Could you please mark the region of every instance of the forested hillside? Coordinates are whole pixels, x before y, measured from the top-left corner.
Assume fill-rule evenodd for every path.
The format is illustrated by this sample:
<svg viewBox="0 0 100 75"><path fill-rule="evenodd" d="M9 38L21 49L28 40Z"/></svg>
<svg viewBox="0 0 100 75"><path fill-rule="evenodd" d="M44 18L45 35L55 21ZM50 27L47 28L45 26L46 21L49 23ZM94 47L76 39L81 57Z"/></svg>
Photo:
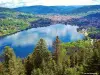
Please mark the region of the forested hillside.
<svg viewBox="0 0 100 75"><path fill-rule="evenodd" d="M54 15L59 14L65 14L79 7L77 6L27 6L29 7L24 7L14 8L13 10L27 13L38 14L56 14ZM46 11L45 12L45 10L46 10Z"/></svg>
<svg viewBox="0 0 100 75"><path fill-rule="evenodd" d="M49 14L53 14L58 15L56 14L65 15L75 15L84 16L92 13L99 12L100 12L100 5L92 5L90 6L32 6L24 7L14 8L13 10L27 13L38 14L40 15L41 13L41 15L46 14L44 15Z"/></svg>
<svg viewBox="0 0 100 75"><path fill-rule="evenodd" d="M74 15L72 14L76 15L74 14L84 16L95 13L100 12L100 5L93 5L89 6L83 6L74 10L73 10L67 14L71 14Z"/></svg>
<svg viewBox="0 0 100 75"><path fill-rule="evenodd" d="M86 16L79 18L78 18L74 19L76 18L68 20L66 23L68 24L72 24L80 26L80 28L84 28L88 30L88 33L91 38L93 38L100 39L100 13L92 13L94 14L90 14Z"/></svg>
<svg viewBox="0 0 100 75"><path fill-rule="evenodd" d="M35 48L34 49L33 53L29 54L30 55L25 58L21 59L22 58L17 58L12 48L8 47L8 46L4 48L4 51L2 55L1 55L4 60L3 59L1 63L0 61L0 75L77 75L90 74L95 74L99 75L100 73L100 44L100 40L96 40L92 42L91 41L90 39L86 40L66 43L61 43L61 42L58 36L57 36L52 45L53 52L50 52L47 47L47 44L46 44L44 39L40 39Z"/></svg>
<svg viewBox="0 0 100 75"><path fill-rule="evenodd" d="M19 12L15 12L15 11L8 8L0 8L0 36L2 36L10 34L23 30L28 29L30 26L30 22L33 21L37 20L39 18L36 17L32 14L28 14Z"/></svg>

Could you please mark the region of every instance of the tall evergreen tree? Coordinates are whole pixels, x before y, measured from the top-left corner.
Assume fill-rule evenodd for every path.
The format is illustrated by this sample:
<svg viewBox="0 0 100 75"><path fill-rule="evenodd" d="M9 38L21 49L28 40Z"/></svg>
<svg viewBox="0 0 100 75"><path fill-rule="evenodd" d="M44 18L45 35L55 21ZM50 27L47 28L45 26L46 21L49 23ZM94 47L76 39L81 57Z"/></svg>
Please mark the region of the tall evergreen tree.
<svg viewBox="0 0 100 75"><path fill-rule="evenodd" d="M33 69L32 56L32 54L28 55L29 56L25 59L25 63L26 75L31 75L31 72Z"/></svg>
<svg viewBox="0 0 100 75"><path fill-rule="evenodd" d="M25 74L26 72L25 68L24 64L23 64L21 59L19 58L18 57L16 63L17 61L17 71L18 75L27 75Z"/></svg>
<svg viewBox="0 0 100 75"><path fill-rule="evenodd" d="M4 75L25 75L25 69L21 61L19 60L17 60L17 59L13 50L13 49L8 46L6 46L4 50Z"/></svg>
<svg viewBox="0 0 100 75"><path fill-rule="evenodd" d="M40 68L42 65L43 60L44 62L48 62L51 58L51 54L48 49L46 43L43 39L40 39L35 48L33 53L28 56L25 60L26 73L27 75L31 75L32 70L35 71L32 69Z"/></svg>
<svg viewBox="0 0 100 75"><path fill-rule="evenodd" d="M43 39L40 39L34 50L33 55L32 53L32 57L35 68L39 68L43 60L46 62L48 62L50 60L51 56L51 54L48 49L46 43Z"/></svg>
<svg viewBox="0 0 100 75"><path fill-rule="evenodd" d="M59 64L59 58L61 47L60 43L61 45L61 41L60 41L58 36L57 36L55 41L53 43L54 54L53 57L57 64L58 62Z"/></svg>
<svg viewBox="0 0 100 75"><path fill-rule="evenodd" d="M0 75L4 75L3 74L4 67L2 62L0 62Z"/></svg>
<svg viewBox="0 0 100 75"><path fill-rule="evenodd" d="M16 57L14 52L13 49L7 46L6 46L4 50L4 66L5 70L4 71L4 75L18 75L17 70L17 66Z"/></svg>

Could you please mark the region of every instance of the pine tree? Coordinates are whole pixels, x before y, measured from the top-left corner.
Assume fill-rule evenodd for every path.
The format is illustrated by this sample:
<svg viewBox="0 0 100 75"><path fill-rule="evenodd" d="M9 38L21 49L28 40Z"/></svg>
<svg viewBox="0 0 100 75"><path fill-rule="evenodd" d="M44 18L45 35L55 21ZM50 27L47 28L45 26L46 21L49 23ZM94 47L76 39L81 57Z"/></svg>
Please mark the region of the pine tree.
<svg viewBox="0 0 100 75"><path fill-rule="evenodd" d="M43 60L46 62L48 62L49 61L51 57L51 53L50 53L44 40L42 39L40 39L40 40L36 46L32 55L33 61L35 68L39 68Z"/></svg>
<svg viewBox="0 0 100 75"><path fill-rule="evenodd" d="M3 74L4 67L2 62L0 62L0 75L4 75Z"/></svg>
<svg viewBox="0 0 100 75"><path fill-rule="evenodd" d="M17 70L17 66L16 57L14 53L13 49L7 46L6 46L4 50L4 61L5 59L4 63L4 67L5 71L4 69L4 75L18 75Z"/></svg>
<svg viewBox="0 0 100 75"><path fill-rule="evenodd" d="M54 54L53 57L57 64L58 62L59 64L59 58L61 47L60 43L61 45L61 41L60 41L58 36L57 36L55 41L53 43Z"/></svg>
<svg viewBox="0 0 100 75"><path fill-rule="evenodd" d="M26 75L31 75L31 72L33 69L32 56L32 54L28 55L28 56L25 60L25 65Z"/></svg>
<svg viewBox="0 0 100 75"><path fill-rule="evenodd" d="M6 46L4 50L4 75L25 75L25 69L23 64L22 63L21 59L17 59L13 50L13 49L8 46Z"/></svg>
<svg viewBox="0 0 100 75"><path fill-rule="evenodd" d="M17 71L18 75L27 75L24 73L26 73L24 64L23 64L21 59L19 57L17 60Z"/></svg>

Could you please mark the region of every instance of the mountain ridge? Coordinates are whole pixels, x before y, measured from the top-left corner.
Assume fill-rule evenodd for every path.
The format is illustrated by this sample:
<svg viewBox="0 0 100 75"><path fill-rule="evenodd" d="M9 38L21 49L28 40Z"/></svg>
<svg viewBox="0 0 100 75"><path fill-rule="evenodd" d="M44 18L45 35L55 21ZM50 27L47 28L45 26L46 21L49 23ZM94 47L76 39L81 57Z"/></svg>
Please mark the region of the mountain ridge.
<svg viewBox="0 0 100 75"><path fill-rule="evenodd" d="M28 6L15 8L11 9L13 10L26 13L37 14L73 14L86 13L89 11L95 11L100 9L100 5L91 5L87 6L89 5L85 6L47 6L38 5L34 6Z"/></svg>
<svg viewBox="0 0 100 75"><path fill-rule="evenodd" d="M77 6L30 6L28 7L23 7L15 8L12 10L23 12L37 14L51 14L49 13L58 14L64 14L77 8L79 7Z"/></svg>

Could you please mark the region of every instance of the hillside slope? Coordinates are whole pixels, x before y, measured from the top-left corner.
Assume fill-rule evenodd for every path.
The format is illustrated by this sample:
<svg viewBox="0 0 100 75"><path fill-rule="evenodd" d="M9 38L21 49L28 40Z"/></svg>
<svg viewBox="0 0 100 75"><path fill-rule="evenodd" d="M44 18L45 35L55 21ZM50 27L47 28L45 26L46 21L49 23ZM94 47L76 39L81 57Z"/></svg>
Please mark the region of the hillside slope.
<svg viewBox="0 0 100 75"><path fill-rule="evenodd" d="M69 15L77 15L75 14L83 16L81 15L84 15L94 13L100 11L100 5L92 5L90 6L30 6L24 7L14 8L13 10L27 13L38 14L56 14L54 15L58 14Z"/></svg>
<svg viewBox="0 0 100 75"><path fill-rule="evenodd" d="M91 12L92 14L93 10L95 12L100 11L100 5L93 5L89 6L83 6L79 8L72 10L74 11L69 12L69 14L78 14L83 13L87 13Z"/></svg>
<svg viewBox="0 0 100 75"><path fill-rule="evenodd" d="M77 7L73 6L30 6L28 7L22 7L12 9L14 10L27 13L40 14L65 14L79 7L75 6Z"/></svg>
<svg viewBox="0 0 100 75"><path fill-rule="evenodd" d="M30 27L30 22L33 21L37 20L39 18L37 18L32 14L28 14L19 12L15 12L15 11L8 8L0 8L0 36L3 36L15 33L19 31L24 30Z"/></svg>

